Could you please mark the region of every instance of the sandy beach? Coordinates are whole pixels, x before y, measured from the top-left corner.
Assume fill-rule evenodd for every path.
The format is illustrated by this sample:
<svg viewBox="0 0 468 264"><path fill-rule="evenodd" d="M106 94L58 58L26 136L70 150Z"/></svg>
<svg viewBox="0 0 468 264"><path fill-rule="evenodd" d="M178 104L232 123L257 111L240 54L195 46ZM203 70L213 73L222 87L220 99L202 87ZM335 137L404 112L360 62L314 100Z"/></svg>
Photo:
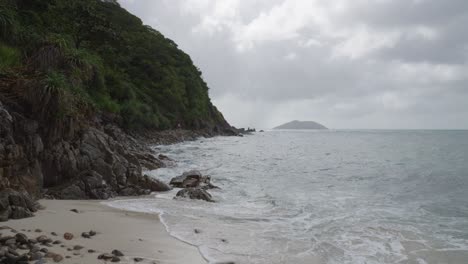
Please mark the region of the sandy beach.
<svg viewBox="0 0 468 264"><path fill-rule="evenodd" d="M10 227L18 232L23 233L30 238L36 238L43 235L54 240L60 240L63 244L54 244L46 248L51 252L62 255L64 259L60 263L83 264L106 263L102 260L98 260L99 255L105 253L111 253L115 248L125 254L120 259L120 263L135 263L134 257L143 258L138 263L179 264L196 264L207 263L200 254L197 248L182 242L170 236L157 215L128 212L115 209L105 206L96 201L75 201L41 200L40 203L47 208L36 213L35 217L18 220L11 220L1 225ZM91 230L96 231L96 235L86 239L80 235ZM14 235L9 228L0 230L1 236ZM63 239L66 232L73 234L73 240ZM83 247L79 250L73 250L74 246ZM97 251L89 254L89 249ZM78 213L69 210L72 209L77 209ZM57 235L51 235L53 231ZM54 263L50 259L48 263Z"/></svg>

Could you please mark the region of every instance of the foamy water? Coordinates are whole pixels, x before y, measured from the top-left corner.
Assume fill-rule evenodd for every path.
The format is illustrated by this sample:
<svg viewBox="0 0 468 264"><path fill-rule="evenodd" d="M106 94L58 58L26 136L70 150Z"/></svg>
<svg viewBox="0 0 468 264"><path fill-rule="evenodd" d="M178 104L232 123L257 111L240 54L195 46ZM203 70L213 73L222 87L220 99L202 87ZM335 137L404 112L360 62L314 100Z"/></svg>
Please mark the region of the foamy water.
<svg viewBox="0 0 468 264"><path fill-rule="evenodd" d="M151 199L122 200L110 202L111 206L135 211L163 213L162 220L172 235L197 247L209 261L234 261L238 263L416 263L468 263L468 131L271 131L241 138L233 137L220 137L168 146L157 147L159 151L178 161L178 166L149 172L153 176L167 181L190 169L197 169L212 177L212 181L222 189L210 191L217 203L173 199L177 190L157 195Z"/></svg>

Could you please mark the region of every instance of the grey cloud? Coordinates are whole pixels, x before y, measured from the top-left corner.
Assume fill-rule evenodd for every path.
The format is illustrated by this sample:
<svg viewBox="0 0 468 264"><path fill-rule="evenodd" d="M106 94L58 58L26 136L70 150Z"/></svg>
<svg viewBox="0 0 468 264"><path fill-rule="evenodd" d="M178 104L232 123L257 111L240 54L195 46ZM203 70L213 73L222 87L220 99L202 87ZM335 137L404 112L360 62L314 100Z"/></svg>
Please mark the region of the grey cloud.
<svg viewBox="0 0 468 264"><path fill-rule="evenodd" d="M312 119L336 128L468 128L468 62L468 28L468 2L464 0L416 0L410 1L332 0L325 2L309 0L288 0L294 13L283 14L271 11L287 0L257 0L253 1L231 0L205 0L201 1L185 0L122 0L120 4L177 43L180 48L187 52L202 71L209 86L211 97L230 122L237 126L256 126L267 129L290 119ZM294 37L283 38L275 35L267 38L242 34L255 21L263 24L256 24L256 34L270 34L277 24L295 18L293 27L284 29ZM338 12L328 10L329 6L317 6L318 11L306 9L312 2L318 5L333 3L343 4L343 9ZM222 2L232 9L218 10L212 7ZM239 41L252 44L239 50ZM318 23L312 16L321 18ZM250 38L238 40L240 36Z"/></svg>

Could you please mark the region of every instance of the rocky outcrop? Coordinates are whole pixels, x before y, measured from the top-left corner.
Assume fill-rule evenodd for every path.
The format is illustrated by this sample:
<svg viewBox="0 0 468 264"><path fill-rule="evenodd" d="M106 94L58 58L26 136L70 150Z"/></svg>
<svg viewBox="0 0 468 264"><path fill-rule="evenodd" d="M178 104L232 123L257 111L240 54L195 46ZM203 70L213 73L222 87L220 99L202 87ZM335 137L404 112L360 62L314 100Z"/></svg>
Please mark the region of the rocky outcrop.
<svg viewBox="0 0 468 264"><path fill-rule="evenodd" d="M208 189L219 188L211 184L211 177L202 175L201 171L194 170L190 170L192 171L185 172L181 175L173 178L170 182L170 186L171 185L178 188L185 188L177 192L176 197L186 198L191 199L204 200L210 202L214 202L210 193L207 192Z"/></svg>
<svg viewBox="0 0 468 264"><path fill-rule="evenodd" d="M179 191L176 195L176 197L186 198L200 200L204 200L210 202L214 202L211 195L206 190L199 188L187 188Z"/></svg>
<svg viewBox="0 0 468 264"><path fill-rule="evenodd" d="M64 199L106 199L119 195L136 195L147 194L153 191L168 191L170 187L159 181L142 175L142 171L146 169L151 170L165 166L170 162L170 158L159 159L153 151L109 122L104 122L105 118L97 118L88 124L78 124L70 120L57 124L45 125L43 121L39 122L24 115L22 109L8 108L0 102L0 194L5 194L9 189L18 191L32 200L39 198L45 193L49 198ZM16 205L8 206L2 204L2 216L15 217L22 215L29 216L34 211L29 208L23 213L19 213L22 209ZM8 213L9 207L14 215Z"/></svg>
<svg viewBox="0 0 468 264"><path fill-rule="evenodd" d="M209 176L203 176L201 172L196 170L190 170L192 171L185 172L181 175L171 179L170 184L175 187L180 188L195 188L208 189L217 188L217 187L211 184L211 177Z"/></svg>
<svg viewBox="0 0 468 264"><path fill-rule="evenodd" d="M39 206L31 197L28 193L23 193L15 191L11 189L5 189L0 192L0 221L5 221L9 219L19 219L33 216L33 213L36 212Z"/></svg>

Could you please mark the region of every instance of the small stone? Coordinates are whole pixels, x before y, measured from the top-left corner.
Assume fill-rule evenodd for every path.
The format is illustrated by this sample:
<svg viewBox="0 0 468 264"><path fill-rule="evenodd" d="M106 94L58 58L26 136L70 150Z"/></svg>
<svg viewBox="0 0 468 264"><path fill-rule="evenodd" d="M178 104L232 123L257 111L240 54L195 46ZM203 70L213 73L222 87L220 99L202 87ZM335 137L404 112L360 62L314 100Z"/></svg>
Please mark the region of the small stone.
<svg viewBox="0 0 468 264"><path fill-rule="evenodd" d="M201 230L197 229L194 229L194 233L198 234L201 233Z"/></svg>
<svg viewBox="0 0 468 264"><path fill-rule="evenodd" d="M84 248L83 246L79 245L75 245L73 248L73 250L80 250Z"/></svg>
<svg viewBox="0 0 468 264"><path fill-rule="evenodd" d="M75 213L79 213L80 212L76 209L71 209L70 211Z"/></svg>
<svg viewBox="0 0 468 264"><path fill-rule="evenodd" d="M49 253L48 249L46 248L41 248L40 251L47 254L48 253Z"/></svg>
<svg viewBox="0 0 468 264"><path fill-rule="evenodd" d="M114 249L111 253L116 256L121 257L125 255L121 252L121 251Z"/></svg>
<svg viewBox="0 0 468 264"><path fill-rule="evenodd" d="M68 256L68 255L64 258L70 259L71 257L72 256Z"/></svg>
<svg viewBox="0 0 468 264"><path fill-rule="evenodd" d="M34 252L36 253L31 253L30 256L30 260L34 261L37 260L42 259L44 257L42 253L38 252Z"/></svg>
<svg viewBox="0 0 468 264"><path fill-rule="evenodd" d="M31 253L35 253L40 251L40 247L36 245L33 245L30 250Z"/></svg>
<svg viewBox="0 0 468 264"><path fill-rule="evenodd" d="M227 243L228 241L225 239L220 239L223 243Z"/></svg>
<svg viewBox="0 0 468 264"><path fill-rule="evenodd" d="M90 249L89 248L88 253L95 253L96 251L92 249Z"/></svg>
<svg viewBox="0 0 468 264"><path fill-rule="evenodd" d="M12 245L14 245L16 244L16 240L15 238L11 238L7 240L3 243L7 246Z"/></svg>
<svg viewBox="0 0 468 264"><path fill-rule="evenodd" d="M73 235L73 234L67 232L67 233L64 234L64 239L68 240L72 240L74 236Z"/></svg>
<svg viewBox="0 0 468 264"><path fill-rule="evenodd" d="M47 236L43 235L40 236L35 239L40 243L45 243L49 240Z"/></svg>
<svg viewBox="0 0 468 264"><path fill-rule="evenodd" d="M73 255L77 256L81 254L79 252L75 252L74 251Z"/></svg>
<svg viewBox="0 0 468 264"><path fill-rule="evenodd" d="M28 239L29 244L36 244L39 242L35 239Z"/></svg>
<svg viewBox="0 0 468 264"><path fill-rule="evenodd" d="M24 244L28 243L28 238L25 234L21 233L19 233L15 235L16 241L22 244Z"/></svg>
<svg viewBox="0 0 468 264"><path fill-rule="evenodd" d="M84 232L80 235L84 238L90 238L90 234L88 232Z"/></svg>
<svg viewBox="0 0 468 264"><path fill-rule="evenodd" d="M55 232L51 232L51 235L56 236L57 236L59 235Z"/></svg>
<svg viewBox="0 0 468 264"><path fill-rule="evenodd" d="M114 256L111 260L111 262L120 262L120 258L116 256Z"/></svg>
<svg viewBox="0 0 468 264"><path fill-rule="evenodd" d="M43 231L40 229L35 229L35 232L39 233Z"/></svg>
<svg viewBox="0 0 468 264"><path fill-rule="evenodd" d="M60 244L63 242L59 240L55 240L52 244L56 244L54 245Z"/></svg>
<svg viewBox="0 0 468 264"><path fill-rule="evenodd" d="M18 246L18 249L25 250L29 249L28 245L24 244L22 244Z"/></svg>
<svg viewBox="0 0 468 264"><path fill-rule="evenodd" d="M136 257L132 259L136 262L141 262L145 259L138 257Z"/></svg>
<svg viewBox="0 0 468 264"><path fill-rule="evenodd" d="M95 236L97 234L96 231L91 230L90 232L89 230L89 235L91 236Z"/></svg>
<svg viewBox="0 0 468 264"><path fill-rule="evenodd" d="M114 256L108 253L104 253L100 255L99 254L98 259L109 260L113 258Z"/></svg>
<svg viewBox="0 0 468 264"><path fill-rule="evenodd" d="M62 256L58 254L57 254L53 257L53 261L57 263L62 261L63 260L63 256Z"/></svg>

